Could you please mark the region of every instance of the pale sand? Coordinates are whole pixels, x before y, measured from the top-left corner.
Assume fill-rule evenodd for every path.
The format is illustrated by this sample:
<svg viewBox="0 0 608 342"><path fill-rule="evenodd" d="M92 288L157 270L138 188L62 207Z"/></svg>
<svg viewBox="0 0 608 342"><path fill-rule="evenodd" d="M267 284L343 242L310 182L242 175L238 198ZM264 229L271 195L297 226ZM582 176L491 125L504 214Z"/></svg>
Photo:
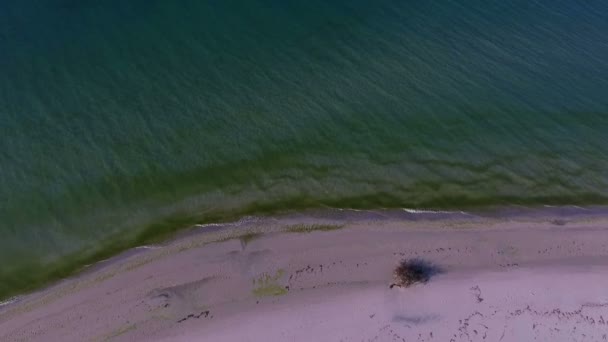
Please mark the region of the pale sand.
<svg viewBox="0 0 608 342"><path fill-rule="evenodd" d="M0 307L0 340L55 341L154 341L593 341L608 340L608 216L479 218L463 216L438 220L375 219L372 215L364 219L295 217L248 222L239 226L225 227L210 233L190 234L158 248L140 249L96 266L82 275ZM402 258L423 258L444 270L427 283L405 288L389 288L394 267ZM276 232L295 222L344 223L343 229L299 234ZM244 231L268 232L253 239L207 243L213 240L224 239Z"/></svg>

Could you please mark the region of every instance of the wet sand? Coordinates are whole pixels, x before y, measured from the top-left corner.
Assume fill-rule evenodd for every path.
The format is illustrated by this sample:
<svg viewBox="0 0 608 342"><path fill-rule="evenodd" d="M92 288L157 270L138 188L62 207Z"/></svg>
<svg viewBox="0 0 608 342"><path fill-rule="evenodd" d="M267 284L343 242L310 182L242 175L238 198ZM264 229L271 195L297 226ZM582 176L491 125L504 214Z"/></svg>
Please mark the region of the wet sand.
<svg viewBox="0 0 608 342"><path fill-rule="evenodd" d="M251 220L222 227L202 227L163 245L140 248L93 267L80 275L0 307L0 341L310 341L572 341L603 341L608 337L608 215L558 214L507 216L448 215L426 214L411 216L366 214L322 216L301 214L269 219ZM424 260L441 270L426 283L404 288L390 288L393 270L399 261L414 258Z"/></svg>

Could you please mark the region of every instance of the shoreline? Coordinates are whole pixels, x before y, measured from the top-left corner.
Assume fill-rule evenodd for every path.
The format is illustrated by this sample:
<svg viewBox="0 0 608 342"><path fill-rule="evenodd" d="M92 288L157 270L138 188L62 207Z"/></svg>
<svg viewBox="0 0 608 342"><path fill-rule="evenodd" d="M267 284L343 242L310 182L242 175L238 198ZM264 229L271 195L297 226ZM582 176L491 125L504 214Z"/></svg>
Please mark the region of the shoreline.
<svg viewBox="0 0 608 342"><path fill-rule="evenodd" d="M119 331L112 339L139 339L186 338L198 333L197 328L185 335L178 333L178 315L204 315L205 309L196 314L191 307L174 298L193 296L191 300L217 313L215 321L229 322L235 310L243 314L257 311L254 299L270 306L313 299L319 295L332 297L332 292L362 287L376 296L384 291L396 262L404 258L421 257L447 270L436 278L454 282L458 275L471 274L483 280L486 274L544 271L556 268L572 275L583 264L601 268L608 266L608 215L605 207L550 207L552 208L474 212L414 212L403 210L328 210L288 213L271 217L245 218L233 223L197 226L161 244L131 249L105 260L89 266L74 276L0 306L0 331L6 332L2 339L13 340L31 330L33 321L50 340L88 339ZM316 274L300 285L303 295L294 296L292 280L299 270L295 264L326 264L336 258L353 265L374 264L374 269L357 270L361 277L342 270L334 275ZM57 321L68 327L72 318L64 310L68 307L82 313L81 319L109 320L104 326L92 323L73 329L57 328ZM103 309L103 303L111 303L119 311L137 311L130 319L114 319L109 308ZM255 294L255 281L269 285ZM204 291L217 293L213 298L199 298ZM84 304L85 298L101 307L94 309ZM416 286L418 292L437 281L432 278L429 284ZM598 272L592 272L586 277L595 277ZM125 326L127 320L136 327ZM151 311L141 310L142 306L149 307Z"/></svg>
<svg viewBox="0 0 608 342"><path fill-rule="evenodd" d="M465 210L423 209L402 208L376 209L328 208L287 211L268 215L246 215L234 221L194 224L186 228L179 229L160 242L132 247L105 258L83 266L78 270L66 277L50 281L46 284L36 289L8 297L0 302L0 314L3 307L12 304L29 295L46 290L66 281L110 265L134 254L141 253L143 249L158 248L175 243L180 240L205 234L221 232L229 232L234 240L246 232L232 231L241 228L248 230L253 229L257 235L276 232L282 230L274 228L259 229L258 225L274 226L279 225L302 224L308 222L321 222L333 224L341 224L352 221L401 220L407 222L453 220L524 220L555 221L559 223L565 219L592 219L608 217L608 205L583 206L575 205L545 205L538 207L532 207L517 205L508 206L491 206Z"/></svg>
<svg viewBox="0 0 608 342"><path fill-rule="evenodd" d="M11 290L3 292L2 303L45 289L72 277L76 277L92 268L133 253L138 253L140 249L146 246L161 246L184 237L230 229L236 227L249 227L262 222L273 224L278 222L300 224L299 220L321 220L325 222L346 222L355 220L402 220L406 221L468 219L536 219L543 220L552 217L558 221L568 220L574 218L586 217L590 218L608 216L608 205L595 205L591 206L567 205L556 206L550 205L536 206L507 205L503 206L486 206L470 208L464 210L412 208L384 208L370 209L336 208L329 207L312 209L294 210L255 215L243 215L231 221L208 222L200 224L192 223L179 228L174 227L161 234L162 238L141 238L122 240L117 236L113 236L101 244L106 247L92 251L82 251L62 258L63 262L49 265L50 277L35 277L35 285L24 283L26 288L19 290ZM37 267L35 271L45 272L48 270Z"/></svg>

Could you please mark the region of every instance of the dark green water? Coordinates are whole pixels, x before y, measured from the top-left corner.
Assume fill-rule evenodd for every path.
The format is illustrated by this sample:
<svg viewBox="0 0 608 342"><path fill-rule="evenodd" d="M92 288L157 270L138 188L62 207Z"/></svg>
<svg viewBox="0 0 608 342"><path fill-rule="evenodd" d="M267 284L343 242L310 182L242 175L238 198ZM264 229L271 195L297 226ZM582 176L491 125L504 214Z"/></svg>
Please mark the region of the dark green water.
<svg viewBox="0 0 608 342"><path fill-rule="evenodd" d="M531 206L547 204L608 204L608 1L327 1L83 0L3 0L0 7L0 297L31 289L51 279L65 276L82 265L195 223L231 219L244 215L317 207L396 208L460 208L520 204Z"/></svg>

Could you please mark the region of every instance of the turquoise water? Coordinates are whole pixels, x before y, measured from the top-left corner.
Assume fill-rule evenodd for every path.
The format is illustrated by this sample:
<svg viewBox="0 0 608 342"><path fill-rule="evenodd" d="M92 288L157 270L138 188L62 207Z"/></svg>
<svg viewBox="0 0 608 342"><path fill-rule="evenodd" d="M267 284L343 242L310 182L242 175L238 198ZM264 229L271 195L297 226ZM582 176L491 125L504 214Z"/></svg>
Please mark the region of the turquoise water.
<svg viewBox="0 0 608 342"><path fill-rule="evenodd" d="M337 207L376 208L460 208L508 205L579 204L608 204L608 1L346 1L64 0L7 0L0 4L0 298L66 275L88 263L195 223L234 219L238 216L308 208Z"/></svg>

